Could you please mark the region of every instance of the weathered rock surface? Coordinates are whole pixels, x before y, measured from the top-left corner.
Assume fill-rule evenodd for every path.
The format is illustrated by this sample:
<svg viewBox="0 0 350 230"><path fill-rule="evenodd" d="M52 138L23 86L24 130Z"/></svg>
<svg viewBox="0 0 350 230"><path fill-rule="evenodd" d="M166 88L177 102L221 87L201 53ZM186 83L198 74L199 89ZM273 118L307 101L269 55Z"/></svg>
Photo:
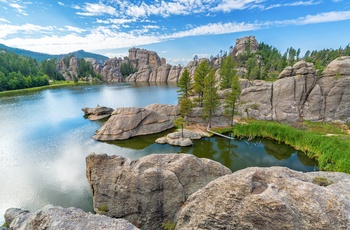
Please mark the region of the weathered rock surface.
<svg viewBox="0 0 350 230"><path fill-rule="evenodd" d="M250 52L253 53L257 52L259 47L258 41L255 38L255 36L248 36L242 38L236 39L236 43L234 48L231 51L231 53L235 56L237 56L246 52L246 50L248 47L249 45Z"/></svg>
<svg viewBox="0 0 350 230"><path fill-rule="evenodd" d="M328 121L333 120L341 120L345 121L350 120L350 91L348 90L350 86L350 57L342 57L335 60L328 65L324 71L322 76L318 77L312 63L308 63L304 61L297 62L293 67L287 67L281 73L278 80L274 82L255 81L248 83L244 81L241 82L242 91L240 97L240 102L237 107L238 112L244 116L251 117L261 120L276 120L289 123L304 119L313 121L324 120Z"/></svg>
<svg viewBox="0 0 350 230"><path fill-rule="evenodd" d="M165 144L167 143L174 146L189 146L193 145L192 140L196 140L201 139L201 135L199 133L184 129L182 133L182 131L172 132L174 133L169 133L167 136L156 139L156 141L155 142L159 144Z"/></svg>
<svg viewBox="0 0 350 230"><path fill-rule="evenodd" d="M155 111L144 108L128 107L130 108L119 108L114 111L111 116L108 120L96 133L92 139L104 141L113 140L122 140L127 139L131 137L150 134L158 133L174 127L173 121L167 115L159 113Z"/></svg>
<svg viewBox="0 0 350 230"><path fill-rule="evenodd" d="M152 154L133 161L119 156L112 156L91 154L86 157L86 173L93 196L93 201L95 212L118 218L124 218L142 229L161 229L162 223L175 221L175 214L189 196L213 180L221 176L232 173L229 169L214 161L203 158L198 158L192 155L186 154ZM100 211L105 205L105 212Z"/></svg>
<svg viewBox="0 0 350 230"><path fill-rule="evenodd" d="M8 209L5 214L5 219L7 223L10 223L10 229L15 229L38 230L42 229L61 230L63 229L68 230L85 230L106 229L134 230L139 229L124 219L118 219L112 218L102 215L96 215L88 213L76 208L64 208L56 206L48 205L34 213L19 209Z"/></svg>
<svg viewBox="0 0 350 230"><path fill-rule="evenodd" d="M87 108L82 108L83 113L84 111L85 116L88 116L88 119L91 120L98 120L111 116L112 112L115 111L111 108L102 106L98 106L95 108L91 108L85 107Z"/></svg>
<svg viewBox="0 0 350 230"><path fill-rule="evenodd" d="M211 182L202 189L190 196L179 213L176 229L296 229L349 229L350 225L350 175L342 173L326 172L319 172L303 173L280 167L272 167L270 168L248 168L219 178Z"/></svg>
<svg viewBox="0 0 350 230"><path fill-rule="evenodd" d="M223 107L219 107L215 112L211 120L212 126L216 127L225 126L229 125L230 123L228 119L223 115L224 109ZM209 123L203 119L202 115L203 113L202 112L203 108L198 107L194 107L192 111L187 118L189 122L189 123L193 123L197 124L206 125Z"/></svg>

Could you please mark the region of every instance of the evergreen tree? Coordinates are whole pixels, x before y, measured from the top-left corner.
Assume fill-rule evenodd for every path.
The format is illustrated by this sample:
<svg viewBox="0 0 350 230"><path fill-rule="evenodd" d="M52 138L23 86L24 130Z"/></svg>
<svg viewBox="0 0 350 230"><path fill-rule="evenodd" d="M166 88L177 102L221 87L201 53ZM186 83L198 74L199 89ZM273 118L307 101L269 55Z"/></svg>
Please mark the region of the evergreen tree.
<svg viewBox="0 0 350 230"><path fill-rule="evenodd" d="M185 68L185 69L180 78L177 84L177 85L180 89L177 91L180 92L182 97L184 97L188 98L189 91L191 88L191 79L189 71Z"/></svg>
<svg viewBox="0 0 350 230"><path fill-rule="evenodd" d="M232 78L236 75L236 71L235 69L233 60L231 55L228 55L223 61L220 67L219 73L221 78L220 85L221 89L226 89L230 87L231 86Z"/></svg>
<svg viewBox="0 0 350 230"><path fill-rule="evenodd" d="M181 126L182 136L182 138L184 138L183 131L184 127L187 123L187 120L185 119L181 116L177 118L174 120L174 125L178 127L179 126Z"/></svg>
<svg viewBox="0 0 350 230"><path fill-rule="evenodd" d="M216 82L215 73L214 69L211 69L206 77L205 76L204 83L203 106L202 115L205 120L209 119L208 120L209 127L211 127L211 121L216 109L219 107L219 98L216 86Z"/></svg>
<svg viewBox="0 0 350 230"><path fill-rule="evenodd" d="M203 102L204 84L204 80L205 78L208 74L210 70L210 67L207 61L205 60L206 61L202 61L196 69L194 77L194 81L193 88L196 94L198 94L198 99L199 107L201 107L203 106Z"/></svg>
<svg viewBox="0 0 350 230"><path fill-rule="evenodd" d="M187 118L187 117L191 112L193 108L193 104L191 100L191 99L187 98L189 97L182 96L179 101L179 111L181 116L185 118Z"/></svg>
<svg viewBox="0 0 350 230"><path fill-rule="evenodd" d="M239 81L238 76L235 76L232 80L231 87L231 91L226 93L225 96L224 115L230 120L230 124L232 127L233 123L233 120L235 108L235 104L237 99L240 94L241 90L240 89L240 85Z"/></svg>

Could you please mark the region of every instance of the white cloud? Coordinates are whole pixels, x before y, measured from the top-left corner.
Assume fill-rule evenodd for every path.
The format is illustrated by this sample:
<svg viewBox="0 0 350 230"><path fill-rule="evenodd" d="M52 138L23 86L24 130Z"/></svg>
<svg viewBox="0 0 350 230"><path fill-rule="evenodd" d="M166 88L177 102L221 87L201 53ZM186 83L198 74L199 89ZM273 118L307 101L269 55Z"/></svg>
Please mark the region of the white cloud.
<svg viewBox="0 0 350 230"><path fill-rule="evenodd" d="M107 19L105 20L97 19L96 22L102 24L120 24L120 25L134 22L137 20L135 19L131 19L122 18L118 19Z"/></svg>
<svg viewBox="0 0 350 230"><path fill-rule="evenodd" d="M65 4L61 2L56 2L61 6L65 6Z"/></svg>
<svg viewBox="0 0 350 230"><path fill-rule="evenodd" d="M196 27L185 31L177 32L174 33L169 35L165 35L164 38L178 38L192 36L208 35L219 34L223 34L239 32L254 30L256 30L260 29L260 25L256 24L238 23L235 22L231 23L210 23L206 25Z"/></svg>
<svg viewBox="0 0 350 230"><path fill-rule="evenodd" d="M11 22L3 18L0 18L0 22L10 23Z"/></svg>
<svg viewBox="0 0 350 230"><path fill-rule="evenodd" d="M114 7L108 6L104 4L101 2L100 2L96 4L94 3L84 3L86 4L82 7L78 7L85 12L80 12L76 13L79 15L86 16L96 16L108 14L110 15L114 15L116 14L116 10ZM77 6L74 7L78 8Z"/></svg>
<svg viewBox="0 0 350 230"><path fill-rule="evenodd" d="M307 15L306 17L302 17L296 20L297 22L297 24L311 24L329 22L333 22L338 21L349 20L350 18L350 11L332 11L334 12L319 13L321 14L311 15Z"/></svg>
<svg viewBox="0 0 350 230"><path fill-rule="evenodd" d="M66 31L72 31L77 33L81 33L86 31L86 29L82 29L77 27L70 26L66 26L64 27L68 30Z"/></svg>
<svg viewBox="0 0 350 230"><path fill-rule="evenodd" d="M48 33L46 32L51 31L55 28L51 26L45 27L32 24L26 24L18 26L19 25L15 25L3 24L5 25L0 25L0 38L5 38L9 35L19 33L30 34L39 33L37 32L44 33Z"/></svg>
<svg viewBox="0 0 350 230"><path fill-rule="evenodd" d="M316 2L312 1L314 0L310 0L308 1L301 1L290 3L284 4L284 6L306 6L313 5L317 5L321 3L320 1Z"/></svg>
<svg viewBox="0 0 350 230"><path fill-rule="evenodd" d="M258 4L265 1L266 0L224 0L215 7L210 10L212 11L216 11L229 12L233 10L240 10L248 8L253 7Z"/></svg>
<svg viewBox="0 0 350 230"><path fill-rule="evenodd" d="M10 3L9 6L11 6L11 7L16 9L19 13L25 16L27 16L27 15L24 10L25 7L20 5L16 3Z"/></svg>

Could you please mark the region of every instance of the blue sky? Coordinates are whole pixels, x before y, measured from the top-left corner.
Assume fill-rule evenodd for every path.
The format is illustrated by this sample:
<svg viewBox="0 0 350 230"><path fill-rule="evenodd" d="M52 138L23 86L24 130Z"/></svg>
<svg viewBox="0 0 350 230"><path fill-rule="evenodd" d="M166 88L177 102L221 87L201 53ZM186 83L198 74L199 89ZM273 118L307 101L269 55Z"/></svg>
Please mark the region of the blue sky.
<svg viewBox="0 0 350 230"><path fill-rule="evenodd" d="M331 48L335 49L350 43L350 0L191 0L155 0L135 1L113 0L62 1L16 0L0 0L0 42L8 46L22 48L29 50L53 54L66 53L82 49L112 57L126 56L129 48L134 47L144 48L156 51L161 57L165 57L170 64L184 64L191 60L195 54L201 57L215 56L220 50L228 51L229 47L235 44L235 39L251 35L256 37L259 42L263 42L276 47L283 53L288 47L301 48L302 53L308 50L317 50L325 48Z"/></svg>

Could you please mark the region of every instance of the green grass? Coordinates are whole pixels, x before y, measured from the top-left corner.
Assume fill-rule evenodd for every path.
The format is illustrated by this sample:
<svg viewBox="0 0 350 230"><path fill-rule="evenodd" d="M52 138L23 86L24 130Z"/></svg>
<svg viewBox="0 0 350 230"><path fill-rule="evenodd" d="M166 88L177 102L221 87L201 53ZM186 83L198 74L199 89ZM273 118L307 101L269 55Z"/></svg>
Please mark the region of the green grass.
<svg viewBox="0 0 350 230"><path fill-rule="evenodd" d="M54 83L50 83L50 85L48 85L37 87L21 89L4 91L0 92L0 96L9 96L18 95L24 93L39 91L44 89L53 88L59 87L76 85L85 84L91 84L88 82L80 81L77 83L76 83L73 81L55 81Z"/></svg>
<svg viewBox="0 0 350 230"><path fill-rule="evenodd" d="M350 135L343 130L339 124L310 122L299 123L292 126L275 122L265 121L247 120L248 124L237 124L232 128L230 129L236 137L245 137L249 136L253 137L260 137L273 139L287 144L299 150L303 151L311 158L315 158L318 162L320 170L350 173ZM225 129L226 133L229 129ZM326 135L328 134L332 134L332 136Z"/></svg>

